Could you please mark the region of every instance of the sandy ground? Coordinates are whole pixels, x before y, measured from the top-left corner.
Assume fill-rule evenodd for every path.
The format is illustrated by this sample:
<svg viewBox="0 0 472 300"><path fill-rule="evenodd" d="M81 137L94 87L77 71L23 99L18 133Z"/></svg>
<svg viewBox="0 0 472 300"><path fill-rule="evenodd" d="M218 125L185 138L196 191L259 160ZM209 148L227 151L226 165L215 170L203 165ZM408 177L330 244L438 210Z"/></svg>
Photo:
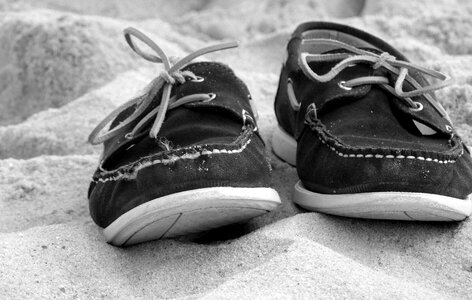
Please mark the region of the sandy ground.
<svg viewBox="0 0 472 300"><path fill-rule="evenodd" d="M88 133L109 111L135 94L158 72L158 68L141 60L127 48L121 33L125 26L134 26L148 33L171 55L181 55L217 40L239 39L242 47L209 57L228 63L248 85L261 114L260 127L265 140L269 140L276 122L272 107L282 56L289 33L303 20L332 20L356 26L383 37L405 52L412 60L448 73L456 78L455 84L439 92L439 99L450 113L465 140L472 145L472 3L466 0L416 1L331 1L311 0L289 1L154 1L148 0L120 1L0 0L0 212L0 299L50 298L69 299L123 298L202 298L206 299L295 298L350 298L429 299L472 298L472 221L445 224L362 220L336 217L302 211L290 202L291 187L297 181L296 170L272 156L273 186L280 194L283 204L275 211L244 224L213 231L199 237L152 242L124 249L116 248L105 243L100 230L89 218L86 190L101 149L85 143Z"/></svg>

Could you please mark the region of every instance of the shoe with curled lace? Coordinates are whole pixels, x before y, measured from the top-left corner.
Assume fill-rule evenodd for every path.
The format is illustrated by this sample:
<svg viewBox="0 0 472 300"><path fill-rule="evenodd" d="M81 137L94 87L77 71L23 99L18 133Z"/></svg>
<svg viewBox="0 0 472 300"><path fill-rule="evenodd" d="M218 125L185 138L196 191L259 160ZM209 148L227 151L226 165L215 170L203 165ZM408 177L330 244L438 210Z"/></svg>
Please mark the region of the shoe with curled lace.
<svg viewBox="0 0 472 300"><path fill-rule="evenodd" d="M272 146L276 155L296 167L300 181L295 185L293 198L295 203L309 210L350 217L383 219L447 221L462 220L471 214L472 204L470 197L472 190L472 162L470 154L440 103L449 99L436 99L434 92L450 84L450 78L437 71L428 69L408 61L405 56L381 39L360 30L339 24L324 22L302 23L292 35L287 47L287 58L283 66L275 102L275 110L279 126L273 134Z"/></svg>
<svg viewBox="0 0 472 300"><path fill-rule="evenodd" d="M89 142L93 144L104 143L104 150L90 186L88 195L91 216L96 223L103 228L107 242L121 247L151 240L174 237L207 230L229 224L244 221L272 210L281 202L277 192L270 187L270 165L265 154L265 146L258 132L250 95L246 86L228 66L213 62L191 62L197 57L210 52L236 47L237 43L227 43L201 49L172 64L162 49L141 32L133 28L126 28L125 39L134 51L145 59L155 63L162 63L165 70L146 87L144 93L120 106L104 119L90 134ZM157 54L146 53L135 44L134 39L140 40Z"/></svg>

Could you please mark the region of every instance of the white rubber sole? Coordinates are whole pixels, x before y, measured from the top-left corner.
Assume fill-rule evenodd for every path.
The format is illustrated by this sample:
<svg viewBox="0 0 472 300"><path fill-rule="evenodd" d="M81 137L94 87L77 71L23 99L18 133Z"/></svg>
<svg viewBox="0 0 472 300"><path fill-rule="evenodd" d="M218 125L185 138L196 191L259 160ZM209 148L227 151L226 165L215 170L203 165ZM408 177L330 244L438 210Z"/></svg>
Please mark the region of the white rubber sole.
<svg viewBox="0 0 472 300"><path fill-rule="evenodd" d="M295 185L293 198L294 202L307 210L321 212L329 214L358 218L425 221L459 221L464 219L471 215L472 211L472 201L470 196L466 199L460 199L434 194L402 192L380 192L348 194L322 194L313 192L304 188L300 181Z"/></svg>
<svg viewBox="0 0 472 300"><path fill-rule="evenodd" d="M275 154L280 158L292 166L296 166L296 161L297 143L295 139L287 133L278 125L273 132L272 141L272 149Z"/></svg>
<svg viewBox="0 0 472 300"><path fill-rule="evenodd" d="M213 187L186 191L164 196L145 203L125 213L103 230L107 242L117 246L127 246L147 241L174 237L207 230L234 223L242 222L275 209L280 203L279 194L272 188L253 188Z"/></svg>

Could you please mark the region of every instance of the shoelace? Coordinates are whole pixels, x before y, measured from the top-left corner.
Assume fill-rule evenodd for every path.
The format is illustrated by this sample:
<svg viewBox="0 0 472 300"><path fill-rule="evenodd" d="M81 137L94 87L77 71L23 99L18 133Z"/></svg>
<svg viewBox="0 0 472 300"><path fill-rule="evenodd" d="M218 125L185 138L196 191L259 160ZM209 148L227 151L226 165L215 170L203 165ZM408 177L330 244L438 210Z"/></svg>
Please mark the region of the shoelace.
<svg viewBox="0 0 472 300"><path fill-rule="evenodd" d="M212 101L217 95L213 93L207 94L193 94L176 99L176 97L170 97L173 84L179 83L181 84L189 80L197 82L203 81L203 78L197 76L191 71L180 71L193 60L198 57L209 53L226 49L234 48L238 46L238 42L231 42L219 44L203 48L188 55L172 64L169 58L158 45L154 43L151 39L141 32L134 28L125 28L124 35L126 40L131 49L146 60L156 63L163 63L164 69L157 78L153 80L146 86L143 94L128 101L117 108L113 111L99 123L89 136L88 141L94 145L102 143L118 135L125 134L126 139L131 139L139 133L143 127L149 123L154 116L154 122L149 132L150 137L156 138L164 121L165 117L167 111L189 103L204 101ZM121 113L127 109L136 105L136 107L133 113L114 128L101 135L100 134L105 127ZM139 120L139 121L131 130L131 123L141 116L143 112L147 110L155 97L159 92L163 88L160 104ZM150 54L143 52L140 48L136 46L132 40L132 36L140 40L152 49L157 55Z"/></svg>
<svg viewBox="0 0 472 300"><path fill-rule="evenodd" d="M384 68L397 76L394 87L389 84L389 78L382 76L368 76L360 77L347 81L342 81L337 84L342 88L348 90L358 86L370 84L375 84L379 85L392 94L405 101L413 111L419 111L423 109L423 104L414 101L410 98L417 96L424 96L427 101L435 108L442 117L450 121L449 117L443 107L432 97L431 92L445 87L451 84L451 78L440 72L417 65L409 62L398 60L393 56L386 52L379 54L364 50L355 47L336 40L324 39L310 39L303 41L303 44L312 44L321 43L334 46L338 48L347 50L351 53L312 54L305 52L301 53L299 59L299 63L305 75L314 80L321 82L328 82L338 75L341 71L358 63L367 63L372 65L373 69ZM319 62L340 61L328 73L321 75L313 71L308 64L310 62ZM409 75L409 71L414 71L440 80L439 83L423 86ZM404 90L405 82L412 86L414 90L408 91ZM291 87L293 94L293 86L292 88L289 81L289 97Z"/></svg>

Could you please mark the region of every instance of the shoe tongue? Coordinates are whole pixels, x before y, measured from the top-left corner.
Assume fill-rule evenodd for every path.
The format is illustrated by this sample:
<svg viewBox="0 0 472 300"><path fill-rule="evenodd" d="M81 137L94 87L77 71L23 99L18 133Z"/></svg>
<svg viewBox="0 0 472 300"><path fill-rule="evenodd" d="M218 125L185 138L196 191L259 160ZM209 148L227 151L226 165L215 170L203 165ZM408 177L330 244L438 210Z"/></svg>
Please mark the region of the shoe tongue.
<svg viewBox="0 0 472 300"><path fill-rule="evenodd" d="M373 85L362 85L351 88L343 88L342 83L356 78L370 76L380 76L389 78L392 86L395 84L396 76L385 69L381 68L374 70L371 65L359 63L346 68L330 81L322 83L322 82L313 81L305 76L301 70L291 75L299 78L295 78L294 82L299 82L299 86L294 86L300 96L301 104L301 111L306 111L307 106L314 102L315 103L318 114L322 114L330 110L352 101L357 101L368 96L372 89ZM380 87L381 92L376 94L376 98L371 101L389 101L398 115L399 122L405 122L406 119L414 128L415 134L429 135L440 133L450 136L452 133L446 129L453 126L447 119L442 117L430 103L423 96L413 97L412 100L421 103L424 108L420 111L412 110L405 102ZM329 62L309 62L309 66L319 74L325 74L331 70L339 61ZM408 73L422 85L428 84L422 75L415 72ZM324 53L345 53L350 51L343 49L337 49ZM304 115L298 115L300 127L298 132L301 132L303 125ZM382 53L376 49L364 48L362 49L378 54ZM405 92L413 88L405 84Z"/></svg>
<svg viewBox="0 0 472 300"><path fill-rule="evenodd" d="M310 104L314 103L318 114L322 114L341 105L343 105L349 102L358 100L366 96L371 91L372 85L364 85L349 89L341 88L341 82L361 77L372 76L374 70L368 64L357 64L342 71L333 79L327 82L320 82L307 77L300 68L291 72L289 76L292 80L293 87L296 92L297 98L301 104L299 112L305 112ZM319 74L327 74L338 62L309 62L308 64L312 70ZM303 131L305 115L301 113L298 116L298 121L297 123L299 127L296 132L299 134Z"/></svg>
<svg viewBox="0 0 472 300"><path fill-rule="evenodd" d="M189 82L188 84L181 85L175 88L175 94L177 98L199 93L216 94L215 100L207 102L195 102L185 106L193 109L210 109L221 113L228 114L232 117L243 122L249 116L255 120L254 113L251 104L251 97L248 89L244 83L236 76L232 69L221 63L207 62L199 62L188 66L183 70L188 70L192 72L196 75L205 79L202 82L196 83Z"/></svg>

